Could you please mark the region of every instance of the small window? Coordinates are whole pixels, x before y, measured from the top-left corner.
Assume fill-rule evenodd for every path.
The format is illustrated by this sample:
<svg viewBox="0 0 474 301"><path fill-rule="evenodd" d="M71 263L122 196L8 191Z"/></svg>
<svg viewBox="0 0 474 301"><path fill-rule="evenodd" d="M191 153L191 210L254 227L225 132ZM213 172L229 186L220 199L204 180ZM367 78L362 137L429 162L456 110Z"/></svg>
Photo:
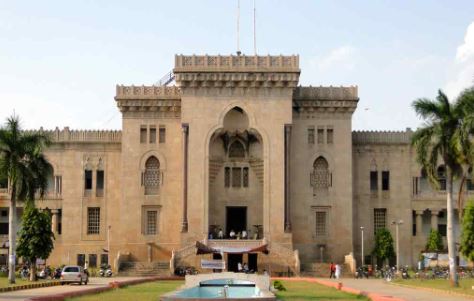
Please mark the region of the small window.
<svg viewBox="0 0 474 301"><path fill-rule="evenodd" d="M248 167L244 167L243 170L243 187L249 187L249 169Z"/></svg>
<svg viewBox="0 0 474 301"><path fill-rule="evenodd" d="M310 127L309 129L308 127L308 144L314 144L315 142L315 131L314 127Z"/></svg>
<svg viewBox="0 0 474 301"><path fill-rule="evenodd" d="M242 185L242 179L241 172L241 168L232 168L232 187L241 187Z"/></svg>
<svg viewBox="0 0 474 301"><path fill-rule="evenodd" d="M152 126L151 125L150 130L149 143L152 144L156 143L156 127Z"/></svg>
<svg viewBox="0 0 474 301"><path fill-rule="evenodd" d="M375 208L374 211L374 235L378 230L386 228L386 209L384 208Z"/></svg>
<svg viewBox="0 0 474 301"><path fill-rule="evenodd" d="M146 126L141 126L140 131L140 143L146 143L147 137L147 130Z"/></svg>
<svg viewBox="0 0 474 301"><path fill-rule="evenodd" d="M160 126L159 131L159 143L165 143L166 139L166 128L162 126Z"/></svg>
<svg viewBox="0 0 474 301"><path fill-rule="evenodd" d="M89 207L88 210L87 230L87 234L99 234L100 232L100 208L98 207Z"/></svg>
<svg viewBox="0 0 474 301"><path fill-rule="evenodd" d="M85 170L85 190L92 190L92 179L93 175L92 174L92 170Z"/></svg>
<svg viewBox="0 0 474 301"><path fill-rule="evenodd" d="M89 256L89 267L93 268L97 267L97 254L91 254L87 255Z"/></svg>
<svg viewBox="0 0 474 301"><path fill-rule="evenodd" d="M316 212L316 236L324 236L327 234L326 231L326 212L324 211L320 211L322 212Z"/></svg>
<svg viewBox="0 0 474 301"><path fill-rule="evenodd" d="M102 170L97 170L96 175L96 193L97 197L103 197L104 193L104 171Z"/></svg>
<svg viewBox="0 0 474 301"><path fill-rule="evenodd" d="M146 211L146 234L149 235L156 235L157 233L157 211L155 210L148 210L150 211Z"/></svg>
<svg viewBox="0 0 474 301"><path fill-rule="evenodd" d="M224 183L225 187L230 187L230 175L231 171L230 167L225 167Z"/></svg>
<svg viewBox="0 0 474 301"><path fill-rule="evenodd" d="M244 147L242 143L238 141L235 141L230 145L229 150L229 158L245 158L245 151Z"/></svg>
<svg viewBox="0 0 474 301"><path fill-rule="evenodd" d="M389 189L390 179L390 175L389 171L382 171L382 190L384 191L388 191Z"/></svg>
<svg viewBox="0 0 474 301"><path fill-rule="evenodd" d="M55 185L55 192L57 195L61 195L62 193L62 176L58 175L54 177Z"/></svg>
<svg viewBox="0 0 474 301"><path fill-rule="evenodd" d="M322 128L318 128L317 133L318 144L323 144L324 142L324 129Z"/></svg>
<svg viewBox="0 0 474 301"><path fill-rule="evenodd" d="M445 224L438 224L438 230L441 236L446 237L447 235L447 225Z"/></svg>
<svg viewBox="0 0 474 301"><path fill-rule="evenodd" d="M7 223L0 223L0 235L8 235L9 231L9 224Z"/></svg>
<svg viewBox="0 0 474 301"><path fill-rule="evenodd" d="M373 191L377 191L378 189L378 175L377 171L370 171L370 190Z"/></svg>
<svg viewBox="0 0 474 301"><path fill-rule="evenodd" d="M327 131L327 142L328 144L332 144L333 142L334 137L333 139L334 132L332 128L328 128Z"/></svg>
<svg viewBox="0 0 474 301"><path fill-rule="evenodd" d="M59 235L62 234L62 209L58 209L58 219L57 228L57 232Z"/></svg>
<svg viewBox="0 0 474 301"><path fill-rule="evenodd" d="M77 254L77 265L80 266L84 266L85 262L85 254ZM66 269L75 269L70 271L71 272L78 272L78 268L76 267L69 267ZM64 270L67 271L69 270Z"/></svg>
<svg viewBox="0 0 474 301"><path fill-rule="evenodd" d="M1 213L1 217L8 217L8 210L1 210L0 213Z"/></svg>
<svg viewBox="0 0 474 301"><path fill-rule="evenodd" d="M100 257L101 262L99 263L102 265L108 265L108 254L101 254Z"/></svg>
<svg viewBox="0 0 474 301"><path fill-rule="evenodd" d="M438 181L440 190L446 190L446 171L444 166L442 165L438 167L437 172Z"/></svg>

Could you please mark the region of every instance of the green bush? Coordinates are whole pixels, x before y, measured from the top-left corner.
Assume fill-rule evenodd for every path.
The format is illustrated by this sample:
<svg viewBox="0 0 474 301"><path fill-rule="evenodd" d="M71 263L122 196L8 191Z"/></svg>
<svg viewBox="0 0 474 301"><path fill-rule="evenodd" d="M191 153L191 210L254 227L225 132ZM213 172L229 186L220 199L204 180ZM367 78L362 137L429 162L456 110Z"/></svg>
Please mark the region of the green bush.
<svg viewBox="0 0 474 301"><path fill-rule="evenodd" d="M273 286L276 290L281 291L286 291L286 289L282 283L278 280L277 280L273 282Z"/></svg>

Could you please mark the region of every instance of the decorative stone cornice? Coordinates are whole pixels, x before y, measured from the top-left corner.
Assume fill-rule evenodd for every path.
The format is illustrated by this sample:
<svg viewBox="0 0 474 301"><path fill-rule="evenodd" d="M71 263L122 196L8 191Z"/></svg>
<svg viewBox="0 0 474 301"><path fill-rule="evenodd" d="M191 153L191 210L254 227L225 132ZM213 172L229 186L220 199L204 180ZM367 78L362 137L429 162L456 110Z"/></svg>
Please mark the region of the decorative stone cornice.
<svg viewBox="0 0 474 301"><path fill-rule="evenodd" d="M356 109L359 98L358 97L358 90L357 86L345 87L331 87L297 87L293 93L293 107L296 112L303 115L307 114L331 112L342 113L353 113Z"/></svg>
<svg viewBox="0 0 474 301"><path fill-rule="evenodd" d="M115 98L118 107L123 114L124 118L130 117L133 118L144 118L148 117L157 118L175 118L180 117L181 105L181 93L179 88L175 86L123 86L121 85L116 87L116 94Z"/></svg>
<svg viewBox="0 0 474 301"><path fill-rule="evenodd" d="M354 145L363 144L410 144L413 132L410 128L405 131L352 131L352 140Z"/></svg>
<svg viewBox="0 0 474 301"><path fill-rule="evenodd" d="M175 67L173 71L177 85L184 90L188 89L203 88L213 88L242 89L252 88L256 89L265 88L277 89L278 88L289 88L293 89L297 85L300 73L298 56L247 56L243 55L239 56L189 56L177 55L175 58Z"/></svg>

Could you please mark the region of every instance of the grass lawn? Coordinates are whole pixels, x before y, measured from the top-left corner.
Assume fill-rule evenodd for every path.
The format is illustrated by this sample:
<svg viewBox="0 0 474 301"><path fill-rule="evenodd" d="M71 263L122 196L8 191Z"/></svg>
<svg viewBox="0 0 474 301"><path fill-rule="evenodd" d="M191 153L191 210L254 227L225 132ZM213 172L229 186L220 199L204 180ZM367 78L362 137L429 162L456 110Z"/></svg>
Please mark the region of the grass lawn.
<svg viewBox="0 0 474 301"><path fill-rule="evenodd" d="M474 295L474 291L472 290L472 286L474 286L474 279L460 279L460 286L457 288L451 287L449 280L441 279L431 279L427 280L415 279L404 280L398 279L393 282L417 287L423 287L436 289L447 290L460 293Z"/></svg>
<svg viewBox="0 0 474 301"><path fill-rule="evenodd" d="M31 282L27 280L22 279L19 277L18 276L15 280L16 283L14 285L10 285L8 282L8 277L0 277L0 287L6 287L11 286L22 285L27 284L34 283L36 282Z"/></svg>
<svg viewBox="0 0 474 301"><path fill-rule="evenodd" d="M119 289L94 295L92 295L76 298L71 298L66 300L77 301L127 301L131 300L140 301L157 301L159 296L176 289L183 284L183 281L158 281L156 282L152 282L136 285L134 285Z"/></svg>
<svg viewBox="0 0 474 301"><path fill-rule="evenodd" d="M314 283L303 281L281 281L284 286L287 290L278 292L276 293L278 300L304 301L309 300L336 300L340 301L353 300L370 300L365 297L346 293L338 291L334 288L324 286Z"/></svg>
<svg viewBox="0 0 474 301"><path fill-rule="evenodd" d="M127 300L154 301L158 300L159 296L174 290L184 283L181 281L160 281L131 286L100 294L68 299L69 301L123 301ZM329 288L313 283L301 281L297 282L289 281L282 281L287 291L277 293L278 300L288 300L296 301L317 300L336 300L340 301L359 300L369 300L363 297L340 292L333 288Z"/></svg>

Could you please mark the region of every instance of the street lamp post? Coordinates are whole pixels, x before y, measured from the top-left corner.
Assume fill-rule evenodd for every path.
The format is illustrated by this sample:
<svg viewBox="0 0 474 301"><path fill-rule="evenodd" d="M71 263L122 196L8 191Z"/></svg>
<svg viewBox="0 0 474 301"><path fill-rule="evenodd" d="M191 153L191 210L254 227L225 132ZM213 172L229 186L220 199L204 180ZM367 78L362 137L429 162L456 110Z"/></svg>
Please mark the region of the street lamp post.
<svg viewBox="0 0 474 301"><path fill-rule="evenodd" d="M399 269L400 258L399 247L399 226L403 224L403 220L398 220L396 221L392 221L391 225L395 225L396 229L396 267L398 271Z"/></svg>
<svg viewBox="0 0 474 301"><path fill-rule="evenodd" d="M364 264L364 227L362 226L360 227L361 231L361 266L365 265Z"/></svg>

